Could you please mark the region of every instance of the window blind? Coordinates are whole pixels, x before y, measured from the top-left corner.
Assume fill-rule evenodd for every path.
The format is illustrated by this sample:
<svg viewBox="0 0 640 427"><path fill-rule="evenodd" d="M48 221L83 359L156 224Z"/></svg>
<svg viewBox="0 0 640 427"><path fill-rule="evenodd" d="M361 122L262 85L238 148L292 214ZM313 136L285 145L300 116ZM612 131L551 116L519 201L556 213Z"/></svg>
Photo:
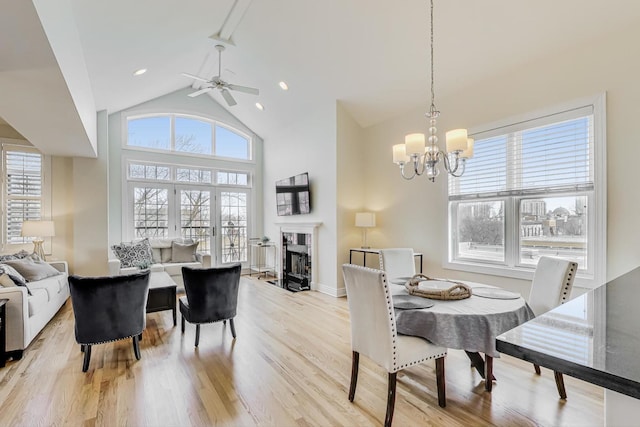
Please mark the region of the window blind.
<svg viewBox="0 0 640 427"><path fill-rule="evenodd" d="M594 145L592 108L585 107L510 125L475 134L474 158L467 160L465 173L459 178L449 178L449 200L457 200L524 195L529 194L586 191L594 189L594 172L593 159Z"/></svg>
<svg viewBox="0 0 640 427"><path fill-rule="evenodd" d="M39 220L41 216L42 200L42 155L35 152L13 150L5 148L4 155L6 194L7 198L6 207L7 212L6 221L8 243L21 243L25 240L21 237L22 222L26 220Z"/></svg>

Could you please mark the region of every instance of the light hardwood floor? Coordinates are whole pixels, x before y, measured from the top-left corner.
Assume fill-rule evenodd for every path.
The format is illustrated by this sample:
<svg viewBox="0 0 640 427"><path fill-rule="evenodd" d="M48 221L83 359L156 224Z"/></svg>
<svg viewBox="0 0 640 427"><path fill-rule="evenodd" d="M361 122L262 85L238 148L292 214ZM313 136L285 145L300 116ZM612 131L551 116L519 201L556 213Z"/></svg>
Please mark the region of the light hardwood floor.
<svg viewBox="0 0 640 427"><path fill-rule="evenodd" d="M351 365L349 316L346 298L338 299L315 292L291 293L255 279L242 278L236 323L237 339L233 341L230 331L220 323L202 327L199 349L193 348L195 327L188 324L184 336L172 323L170 311L150 314L141 344L142 360L136 361L129 340L94 346L89 372L81 373L82 354L74 339L74 320L69 301L25 352L23 359L0 369L0 425L174 426L205 425L250 426L375 426L383 424L386 405L386 373L365 358L361 357L359 381L354 403L347 400ZM394 421L394 426L486 426L598 426L603 424L603 389L565 376L568 401L558 399L552 372L543 368L542 376L535 375L531 364L506 356L495 360L494 369L497 380L491 393L485 392L483 382L462 351L450 350L446 360L447 408L438 408L433 363L407 369L399 376Z"/></svg>

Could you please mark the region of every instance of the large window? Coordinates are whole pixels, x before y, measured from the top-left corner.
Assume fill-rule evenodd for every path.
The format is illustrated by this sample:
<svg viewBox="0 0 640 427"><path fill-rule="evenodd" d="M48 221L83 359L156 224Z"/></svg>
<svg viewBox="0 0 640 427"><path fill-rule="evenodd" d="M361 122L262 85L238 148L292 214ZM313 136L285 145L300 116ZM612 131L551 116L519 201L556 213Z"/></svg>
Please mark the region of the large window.
<svg viewBox="0 0 640 427"><path fill-rule="evenodd" d="M3 144L2 149L3 171L3 201L5 214L3 224L3 245L31 243L32 237L21 237L22 221L42 219L45 215L44 166L44 156L33 148L24 146Z"/></svg>
<svg viewBox="0 0 640 427"><path fill-rule="evenodd" d="M242 160L251 160L251 142L249 137L241 133L209 119L171 114L164 115L137 117L131 117L127 119L127 132L126 145L130 148L177 152L185 154L205 155Z"/></svg>
<svg viewBox="0 0 640 427"><path fill-rule="evenodd" d="M248 202L250 191L250 176L249 172L210 169L183 165L149 163L131 160L127 162L128 206L125 221L129 230L127 238L132 239L147 237L154 238L184 237L199 242L198 251L218 258L220 263L241 262L247 261L247 247L249 232ZM215 184L212 177L218 177Z"/></svg>
<svg viewBox="0 0 640 427"><path fill-rule="evenodd" d="M490 126L490 130L473 133L476 139L474 157L467 161L466 170L462 178L449 177L449 263L460 269L519 277L528 277L536 266L539 258L546 255L568 259L578 263L582 285L594 285L604 280L604 258L606 246L605 229L606 220L604 132L604 101L600 100L592 103L579 103L563 109L534 115L514 122Z"/></svg>

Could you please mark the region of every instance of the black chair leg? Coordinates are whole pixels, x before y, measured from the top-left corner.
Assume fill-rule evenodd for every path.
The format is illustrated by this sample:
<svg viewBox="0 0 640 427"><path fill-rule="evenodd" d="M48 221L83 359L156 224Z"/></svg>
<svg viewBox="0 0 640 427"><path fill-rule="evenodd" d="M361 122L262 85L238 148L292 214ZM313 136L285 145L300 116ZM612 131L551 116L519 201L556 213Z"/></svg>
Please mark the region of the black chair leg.
<svg viewBox="0 0 640 427"><path fill-rule="evenodd" d="M85 353L84 352L84 345L81 344L80 346L81 352Z"/></svg>
<svg viewBox="0 0 640 427"><path fill-rule="evenodd" d="M199 343L200 331L200 324L196 324L196 328L195 343L195 347L198 347Z"/></svg>
<svg viewBox="0 0 640 427"><path fill-rule="evenodd" d="M139 338L139 337L140 336L133 336L132 338L134 353L136 360L140 360Z"/></svg>
<svg viewBox="0 0 640 427"><path fill-rule="evenodd" d="M352 366L351 379L349 393L349 402L353 402L355 394L357 383L359 364L359 353L355 351L352 351Z"/></svg>
<svg viewBox="0 0 640 427"><path fill-rule="evenodd" d="M91 356L91 345L84 345L84 358L82 372L87 372L88 369Z"/></svg>
<svg viewBox="0 0 640 427"><path fill-rule="evenodd" d="M223 320L223 325L226 325L226 320Z"/></svg>
<svg viewBox="0 0 640 427"><path fill-rule="evenodd" d="M232 335L232 336L235 340L236 336L236 332L235 328L234 319L232 318L233 319L229 319L230 327Z"/></svg>
<svg viewBox="0 0 640 427"><path fill-rule="evenodd" d="M384 426L387 427L391 427L392 421L394 410L395 401L396 383L397 372L388 374L388 391L387 408Z"/></svg>
<svg viewBox="0 0 640 427"><path fill-rule="evenodd" d="M535 372L537 375L541 375L541 370L539 365L535 364L533 364Z"/></svg>
<svg viewBox="0 0 640 427"><path fill-rule="evenodd" d="M438 403L440 407L446 407L446 396L445 373L445 357L441 357L436 359L436 377L437 383Z"/></svg>
<svg viewBox="0 0 640 427"><path fill-rule="evenodd" d="M181 315L181 331L184 335L185 329L185 320L184 315Z"/></svg>

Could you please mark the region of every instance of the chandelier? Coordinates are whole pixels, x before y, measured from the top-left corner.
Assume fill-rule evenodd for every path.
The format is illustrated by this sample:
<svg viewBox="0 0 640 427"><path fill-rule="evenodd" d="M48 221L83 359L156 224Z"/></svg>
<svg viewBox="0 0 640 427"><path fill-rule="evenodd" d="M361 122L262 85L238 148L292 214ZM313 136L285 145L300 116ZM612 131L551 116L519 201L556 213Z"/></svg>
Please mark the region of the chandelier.
<svg viewBox="0 0 640 427"><path fill-rule="evenodd" d="M430 40L431 72L431 104L429 110L425 115L429 119L428 138L422 133L415 133L406 135L404 144L393 145L393 162L399 166L403 178L410 180L417 176L425 175L433 183L440 172L438 166L441 161L447 173L459 178L464 173L466 160L473 156L473 139L467 137L467 129L457 129L446 132L446 151L439 150L436 124L436 120L440 113L435 106L434 77L434 61L433 0L430 0ZM407 173L406 169L411 169Z"/></svg>

